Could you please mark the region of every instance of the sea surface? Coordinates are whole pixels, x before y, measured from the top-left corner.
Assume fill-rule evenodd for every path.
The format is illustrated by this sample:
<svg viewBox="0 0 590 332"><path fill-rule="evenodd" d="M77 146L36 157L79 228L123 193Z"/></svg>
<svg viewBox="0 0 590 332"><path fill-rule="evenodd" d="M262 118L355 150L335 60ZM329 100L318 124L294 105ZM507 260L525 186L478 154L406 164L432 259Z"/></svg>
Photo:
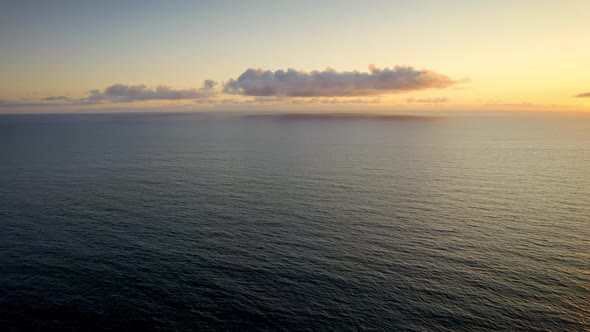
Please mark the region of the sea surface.
<svg viewBox="0 0 590 332"><path fill-rule="evenodd" d="M590 114L529 113L459 113L400 116L274 114L124 114L0 115L0 326L3 331L36 330L134 330L379 331L590 331Z"/></svg>

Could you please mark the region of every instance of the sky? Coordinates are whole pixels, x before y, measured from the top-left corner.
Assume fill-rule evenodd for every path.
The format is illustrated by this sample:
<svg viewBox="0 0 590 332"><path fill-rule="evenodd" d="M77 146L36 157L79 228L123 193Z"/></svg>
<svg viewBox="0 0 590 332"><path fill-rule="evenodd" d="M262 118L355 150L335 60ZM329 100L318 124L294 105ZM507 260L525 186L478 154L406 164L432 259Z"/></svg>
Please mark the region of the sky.
<svg viewBox="0 0 590 332"><path fill-rule="evenodd" d="M590 111L590 0L486 1L368 1L327 0L271 1L238 0L194 1L59 1L0 0L0 113L106 110L247 110L258 109L291 110L353 109L358 110L531 110Z"/></svg>

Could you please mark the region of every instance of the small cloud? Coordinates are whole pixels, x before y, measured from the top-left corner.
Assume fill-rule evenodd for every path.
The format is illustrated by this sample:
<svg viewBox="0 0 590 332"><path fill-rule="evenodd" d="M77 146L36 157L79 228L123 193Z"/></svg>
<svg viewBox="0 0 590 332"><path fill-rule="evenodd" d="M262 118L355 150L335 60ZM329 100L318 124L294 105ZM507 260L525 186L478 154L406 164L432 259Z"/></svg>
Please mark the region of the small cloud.
<svg viewBox="0 0 590 332"><path fill-rule="evenodd" d="M213 90L218 83L212 80L205 80L203 85L202 89L207 90Z"/></svg>
<svg viewBox="0 0 590 332"><path fill-rule="evenodd" d="M482 105L489 106L494 106L513 107L529 107L540 106L542 105L537 105L530 102L526 102L524 101L520 103L508 103L500 101L491 101Z"/></svg>
<svg viewBox="0 0 590 332"><path fill-rule="evenodd" d="M445 117L438 116L424 115L395 114L351 113L321 113L315 112L313 113L271 113L253 114L245 115L249 117L264 118L274 118L282 120L354 120L352 121L361 120L383 120L406 121L431 121L445 119Z"/></svg>
<svg viewBox="0 0 590 332"><path fill-rule="evenodd" d="M263 97L346 97L379 95L435 88L439 89L448 87L459 82L444 75L427 70L418 70L408 66L399 66L381 69L373 65L369 65L370 72L338 72L330 67L323 71L313 71L309 73L293 69L272 71L260 69L248 69L236 79L231 79L224 84L223 91L229 94Z"/></svg>
<svg viewBox="0 0 590 332"><path fill-rule="evenodd" d="M207 102L202 102L205 100L195 100L196 103L219 104L231 105L242 104L294 104L298 105L309 104L376 104L381 102L380 98L372 98L368 99L360 98L320 98L316 97L310 98L298 98L294 99L283 97L276 97L272 96L268 97L264 96L260 96L248 99L224 98L226 99L208 99Z"/></svg>
<svg viewBox="0 0 590 332"><path fill-rule="evenodd" d="M216 99L207 98L203 98L201 99L195 99L194 102L198 104L216 104L220 101Z"/></svg>
<svg viewBox="0 0 590 332"><path fill-rule="evenodd" d="M236 99L226 98L221 101L222 104L238 104L242 103L240 101Z"/></svg>
<svg viewBox="0 0 590 332"><path fill-rule="evenodd" d="M67 101L72 99L66 96L50 96L48 97L44 98L41 100L48 101Z"/></svg>
<svg viewBox="0 0 590 332"><path fill-rule="evenodd" d="M215 95L214 89L217 83L211 80L205 80L202 88L196 89L174 89L170 87L161 85L154 88L149 88L145 85L132 85L114 84L101 91L97 89L90 90L88 96L77 101L77 104L93 104L105 102L132 102L150 100L172 100L195 99L209 98Z"/></svg>
<svg viewBox="0 0 590 332"><path fill-rule="evenodd" d="M406 101L408 103L431 103L435 104L440 103L444 103L448 101L448 98L446 97L430 98L419 98L409 97L411 98L407 98Z"/></svg>
<svg viewBox="0 0 590 332"><path fill-rule="evenodd" d="M309 98L305 99L296 99L290 100L290 103L295 104L376 104L381 102L380 98L367 99L357 98L353 99L345 98Z"/></svg>
<svg viewBox="0 0 590 332"><path fill-rule="evenodd" d="M91 105L114 102L114 103L144 101L147 100L176 100L195 99L195 101L203 100L207 102L211 102L216 94L215 88L218 83L212 80L205 80L202 87L198 89L174 89L168 86L160 85L154 88L149 88L145 85L131 85L115 84L108 87L103 90L95 89L88 91L88 96L78 99L73 99L65 95L49 96L35 101L29 100L20 101L8 100L0 100L0 107L35 107L52 106Z"/></svg>
<svg viewBox="0 0 590 332"><path fill-rule="evenodd" d="M9 107L13 108L20 107L34 107L51 106L55 106L55 104L39 102L21 102L10 100L0 100L0 107Z"/></svg>
<svg viewBox="0 0 590 332"><path fill-rule="evenodd" d="M582 93L575 96L577 98L590 98L590 92L585 92L587 93Z"/></svg>

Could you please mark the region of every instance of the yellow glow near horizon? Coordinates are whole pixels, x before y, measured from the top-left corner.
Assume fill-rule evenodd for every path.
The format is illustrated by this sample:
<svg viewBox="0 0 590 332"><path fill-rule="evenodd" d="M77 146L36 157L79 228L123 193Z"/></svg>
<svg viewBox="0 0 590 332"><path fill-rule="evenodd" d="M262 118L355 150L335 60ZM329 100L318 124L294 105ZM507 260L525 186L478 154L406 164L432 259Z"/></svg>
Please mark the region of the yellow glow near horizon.
<svg viewBox="0 0 590 332"><path fill-rule="evenodd" d="M40 100L48 96L86 97L91 89L101 90L116 83L131 85L144 84L151 87L165 85L178 89L199 88L205 78L221 82L236 78L248 68L318 70L330 67L340 72L357 70L365 73L372 62L379 67L405 65L426 69L460 80L467 78L468 82L444 89L425 90L380 96L381 104L361 105L367 108L394 106L446 109L495 105L528 105L522 109L551 107L584 110L590 109L590 98L575 98L577 94L590 92L590 43L585 42L590 28L590 2L578 0L521 2L505 1L483 2L451 1L442 3L431 1L412 3L377 0L368 4L341 2L332 4L302 1L299 5L268 3L241 5L229 9L211 5L191 3L176 7L159 4L154 8L123 8L106 21L101 21L85 12L50 7L45 11L25 6L20 10L2 13L0 76L0 99L5 101ZM407 98L440 100L445 97L446 102L438 104L406 103ZM166 101L140 103L152 106L166 105ZM102 105L110 107L130 107L134 105ZM117 12L103 6L96 10ZM218 99L236 97L220 95ZM191 103L167 102L172 105Z"/></svg>

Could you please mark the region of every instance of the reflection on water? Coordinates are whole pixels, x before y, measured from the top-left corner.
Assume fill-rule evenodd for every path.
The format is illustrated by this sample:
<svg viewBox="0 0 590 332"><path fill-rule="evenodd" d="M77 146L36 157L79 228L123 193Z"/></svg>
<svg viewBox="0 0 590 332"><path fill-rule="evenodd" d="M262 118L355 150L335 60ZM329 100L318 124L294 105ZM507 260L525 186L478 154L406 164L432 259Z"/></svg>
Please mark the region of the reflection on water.
<svg viewBox="0 0 590 332"><path fill-rule="evenodd" d="M458 113L402 116L321 115L241 116L169 114L0 116L0 320L8 329L71 328L103 329L121 327L140 329L397 330L433 331L528 330L588 330L590 303L590 117L586 115Z"/></svg>

